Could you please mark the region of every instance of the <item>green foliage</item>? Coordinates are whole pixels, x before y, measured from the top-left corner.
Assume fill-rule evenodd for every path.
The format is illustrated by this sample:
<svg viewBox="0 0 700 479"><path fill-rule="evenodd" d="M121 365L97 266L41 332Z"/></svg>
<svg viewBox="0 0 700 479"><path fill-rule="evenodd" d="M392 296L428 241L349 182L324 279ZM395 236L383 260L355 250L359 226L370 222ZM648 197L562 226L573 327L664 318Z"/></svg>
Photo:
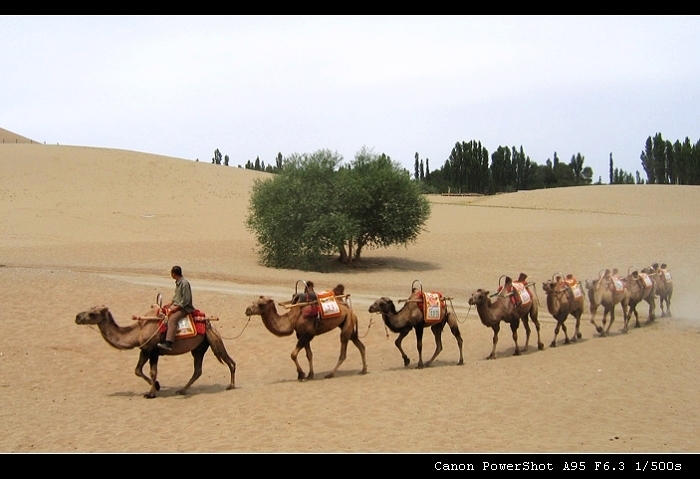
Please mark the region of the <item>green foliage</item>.
<svg viewBox="0 0 700 479"><path fill-rule="evenodd" d="M643 168L647 176L647 183L658 184L677 184L696 185L700 184L700 141L693 145L687 136L682 144L679 140L674 143L663 139L661 133L657 133L654 137L648 137L640 157Z"/></svg>
<svg viewBox="0 0 700 479"><path fill-rule="evenodd" d="M349 263L360 258L364 249L407 244L416 240L430 214L429 202L421 195L419 185L411 179L409 173L385 155L377 155L363 148L349 165L343 165L341 156L328 150L320 150L312 154L294 155L286 159L279 173L270 179L256 181L253 185L246 224L258 241L262 263L272 267L325 270L327 256L336 252L342 262Z"/></svg>

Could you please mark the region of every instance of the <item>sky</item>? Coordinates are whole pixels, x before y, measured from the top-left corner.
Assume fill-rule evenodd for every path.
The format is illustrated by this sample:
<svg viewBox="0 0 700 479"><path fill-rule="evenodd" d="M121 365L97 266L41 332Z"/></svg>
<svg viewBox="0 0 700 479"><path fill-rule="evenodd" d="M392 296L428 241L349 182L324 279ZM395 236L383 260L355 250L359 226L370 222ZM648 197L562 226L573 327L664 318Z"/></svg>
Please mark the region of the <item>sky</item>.
<svg viewBox="0 0 700 479"><path fill-rule="evenodd" d="M610 153L615 167L646 178L639 158L647 137L660 133L669 141L700 141L700 16L685 16L140 16L70 17L0 16L0 127L40 142L125 149L209 162L218 148L234 167L259 158L268 165L276 156L330 149L349 161L364 147L391 157L413 172L416 152L434 170L443 166L456 142L479 141L491 154L500 146L521 148L534 161L542 165L555 154L566 163L579 152L603 183L608 183Z"/></svg>

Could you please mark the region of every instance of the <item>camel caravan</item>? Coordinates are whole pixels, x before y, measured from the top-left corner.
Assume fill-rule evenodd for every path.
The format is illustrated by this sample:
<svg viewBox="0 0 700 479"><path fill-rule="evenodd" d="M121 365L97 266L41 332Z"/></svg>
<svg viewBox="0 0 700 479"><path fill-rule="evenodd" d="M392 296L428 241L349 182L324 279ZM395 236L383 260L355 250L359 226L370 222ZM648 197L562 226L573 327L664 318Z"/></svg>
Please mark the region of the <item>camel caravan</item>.
<svg viewBox="0 0 700 479"><path fill-rule="evenodd" d="M641 326L637 306L644 301L648 307L646 325L654 321L657 297L662 317L671 316L670 303L673 290L672 277L665 264L655 263L638 271L630 266L626 276L620 276L617 269L600 270L595 278L579 282L572 274L554 273L551 279L542 283L547 310L556 322L550 348L556 347L558 333L563 332L565 345L582 338L580 326L587 296L591 323L601 337L609 335L618 304L622 310L623 320L622 332L627 333L630 319L634 315L636 328ZM95 325L106 342L113 347L121 350L138 348L140 352L134 374L146 381L151 387L144 397L153 399L161 388L156 376L159 356L192 353L195 371L187 384L175 392L183 395L201 375L203 358L210 347L218 361L230 369L230 382L226 389L234 389L236 364L227 352L222 338L211 322L220 319L196 310L179 321L172 348L162 349L168 322L168 307L163 307L161 294L145 315L134 315L130 326L119 326L105 305L76 314L75 324ZM314 378L313 355L310 344L315 336L340 329L340 352L335 367L324 377L332 379L346 359L348 342L352 342L359 351L362 365L359 374L367 373L366 351L358 333L358 318L343 285L337 285L333 290L316 292L312 281L298 280L291 300L277 303L271 297L261 296L245 309L246 316L260 316L266 329L278 337L296 335L297 341L291 355L300 381ZM378 298L367 311L381 315L388 337L390 332L398 335L394 343L400 354L405 368L412 362L402 347L402 341L411 331L415 331L418 356L416 368L429 367L442 351L442 331L447 324L460 349L457 365L464 365L463 341L457 316L452 305L452 298L435 291L424 291L420 280L413 280L408 298L398 300L403 306L398 311L392 299L385 297ZM528 350L532 323L537 334L537 350L543 350L539 312L540 302L535 286L523 272L515 279L502 274L494 293L480 287L468 297L469 311L474 307L483 325L493 330L492 349L486 359L495 359L501 323L509 324L514 344L514 357ZM434 336L435 349L429 360L423 362L422 349L423 331L429 327ZM301 366L297 356L304 349L308 363L308 374ZM521 322L526 334L524 348L519 347L518 332ZM575 319L574 332L569 336L566 324L569 315ZM596 323L597 310L603 308L601 324ZM150 363L150 375L142 372L146 362ZM278 306L286 310L282 315L278 311Z"/></svg>

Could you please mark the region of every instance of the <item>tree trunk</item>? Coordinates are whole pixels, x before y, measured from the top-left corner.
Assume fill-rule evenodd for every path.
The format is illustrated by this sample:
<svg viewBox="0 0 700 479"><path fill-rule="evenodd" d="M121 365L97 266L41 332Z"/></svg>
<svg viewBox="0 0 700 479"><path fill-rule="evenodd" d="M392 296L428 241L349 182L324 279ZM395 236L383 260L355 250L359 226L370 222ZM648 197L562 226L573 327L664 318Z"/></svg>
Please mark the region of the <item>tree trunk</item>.
<svg viewBox="0 0 700 479"><path fill-rule="evenodd" d="M343 243L342 242L339 246L339 252L340 256L339 257L339 261L344 264L348 264L349 263L349 259L348 254Z"/></svg>

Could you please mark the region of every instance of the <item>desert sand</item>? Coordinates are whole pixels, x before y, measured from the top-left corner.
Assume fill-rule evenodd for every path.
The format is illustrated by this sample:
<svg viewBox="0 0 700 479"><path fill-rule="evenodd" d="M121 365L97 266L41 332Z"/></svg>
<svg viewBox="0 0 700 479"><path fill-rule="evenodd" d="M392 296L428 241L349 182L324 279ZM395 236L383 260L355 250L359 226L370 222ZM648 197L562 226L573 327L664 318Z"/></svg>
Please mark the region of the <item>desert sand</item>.
<svg viewBox="0 0 700 479"><path fill-rule="evenodd" d="M366 251L357 267L322 273L267 268L259 265L254 237L244 226L251 185L269 174L124 150L7 142L0 146L0 452L667 452L700 452L700 414L695 408L700 392L700 317L693 279L700 266L700 188L692 186L606 185L519 192L488 197L430 196L432 215L416 243L401 247ZM207 352L203 374L185 396L174 394L192 375L192 356L162 357L159 364L160 391L155 399L142 398L149 386L134 374L138 350L119 351L109 346L94 327L75 325L75 314L97 305L107 305L118 323L128 326L132 315L146 312L159 292L169 299L175 286L168 272L178 263L191 284L196 307L221 319L215 323L237 365L236 390L228 390L228 369ZM675 281L671 315L623 334L620 308L608 337L599 337L584 312L580 342L550 348L555 322L546 309L541 283L557 272L572 273L581 280L595 277L602 268L640 268L656 261L667 263ZM246 318L244 310L261 294L283 301L291 297L298 279L313 280L320 290L344 283L360 322L359 333L367 349L368 374L360 375L360 355L352 345L335 379L322 379L334 367L339 351L338 330L313 339L316 379L299 382L290 356L296 338L272 336L257 317ZM457 366L458 348L449 330L443 334L444 350L431 367L418 370L414 333L403 342L412 362L406 369L380 318L367 310L378 297L406 298L415 279L426 289L450 295L464 340L465 365ZM492 347L492 334L466 302L476 288L496 289L501 275L517 276L522 271L536 282L545 350L537 350L534 331L529 350L516 357L508 328L502 328L495 361L485 359ZM433 335L425 330L424 358L434 351ZM646 302L638 306L642 321L646 321Z"/></svg>

